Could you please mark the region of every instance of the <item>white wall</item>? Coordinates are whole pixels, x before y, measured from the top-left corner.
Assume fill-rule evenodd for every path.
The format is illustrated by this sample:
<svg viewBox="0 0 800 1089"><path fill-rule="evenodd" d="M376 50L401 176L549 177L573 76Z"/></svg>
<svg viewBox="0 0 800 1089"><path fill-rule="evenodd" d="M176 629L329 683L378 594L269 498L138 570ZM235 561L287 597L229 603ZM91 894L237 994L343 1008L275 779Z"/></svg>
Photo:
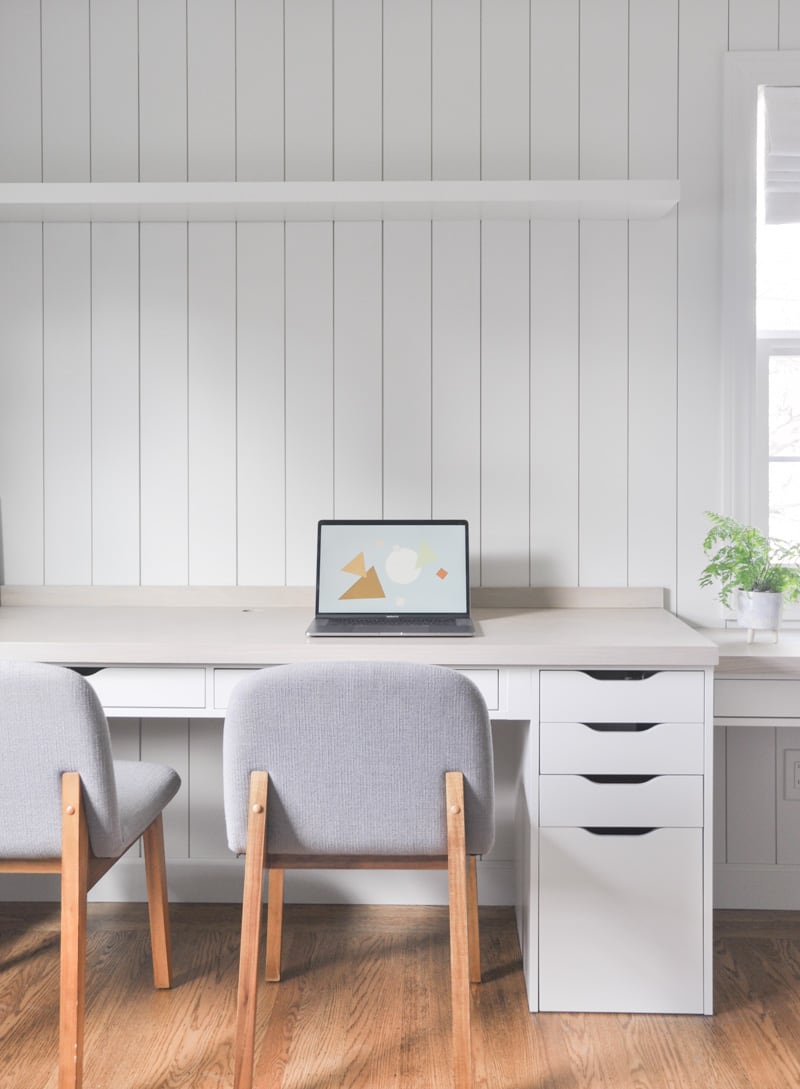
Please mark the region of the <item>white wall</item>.
<svg viewBox="0 0 800 1089"><path fill-rule="evenodd" d="M718 609L696 586L705 509L720 503L719 242L722 53L727 49L794 47L800 34L797 0L303 0L5 0L0 7L0 180L59 180L349 178L681 178L679 210L659 222L295 224L0 225L0 490L4 581L9 584L309 584L316 518L330 516L468 516L473 530L475 584L664 585L672 607L688 619L714 622Z"/></svg>

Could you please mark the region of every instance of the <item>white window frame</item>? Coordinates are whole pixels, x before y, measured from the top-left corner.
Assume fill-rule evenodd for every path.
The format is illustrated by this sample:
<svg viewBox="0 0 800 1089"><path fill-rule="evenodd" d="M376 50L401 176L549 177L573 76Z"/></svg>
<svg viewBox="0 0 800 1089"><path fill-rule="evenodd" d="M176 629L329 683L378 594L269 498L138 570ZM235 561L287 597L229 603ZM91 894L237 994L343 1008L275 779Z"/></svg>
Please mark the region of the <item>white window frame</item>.
<svg viewBox="0 0 800 1089"><path fill-rule="evenodd" d="M722 512L768 531L768 431L767 362L770 353L777 354L781 345L793 355L800 347L800 342L788 337L756 336L756 159L758 95L761 86L800 86L800 51L764 52L728 52L724 58L723 262L721 347L724 437ZM783 618L791 625L800 621L800 605L786 607Z"/></svg>

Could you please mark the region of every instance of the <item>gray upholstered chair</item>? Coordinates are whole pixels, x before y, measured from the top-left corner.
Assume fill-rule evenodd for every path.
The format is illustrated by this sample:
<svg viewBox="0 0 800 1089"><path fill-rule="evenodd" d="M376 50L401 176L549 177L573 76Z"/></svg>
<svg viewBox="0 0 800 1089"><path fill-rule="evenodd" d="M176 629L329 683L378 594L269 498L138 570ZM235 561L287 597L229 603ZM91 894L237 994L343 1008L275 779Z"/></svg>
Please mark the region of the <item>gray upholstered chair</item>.
<svg viewBox="0 0 800 1089"><path fill-rule="evenodd" d="M280 979L284 869L294 867L447 868L449 884L454 1083L457 1089L471 1086L470 983L480 981L475 857L488 851L494 839L494 792L490 721L482 695L466 677L446 668L417 664L347 662L281 666L262 670L237 685L228 707L223 744L225 811L229 847L237 854L246 854L234 1062L235 1089L248 1089L252 1083L263 869L269 870L266 979Z"/></svg>
<svg viewBox="0 0 800 1089"><path fill-rule="evenodd" d="M112 760L108 723L95 692L84 678L67 669L42 664L0 662L0 778L2 782L2 812L0 816L0 872L61 874L61 924L59 1058L59 1089L79 1089L82 1079L84 1020L87 892L128 848L143 835L155 987L170 988L172 971L161 811L180 787L179 776L163 765Z"/></svg>

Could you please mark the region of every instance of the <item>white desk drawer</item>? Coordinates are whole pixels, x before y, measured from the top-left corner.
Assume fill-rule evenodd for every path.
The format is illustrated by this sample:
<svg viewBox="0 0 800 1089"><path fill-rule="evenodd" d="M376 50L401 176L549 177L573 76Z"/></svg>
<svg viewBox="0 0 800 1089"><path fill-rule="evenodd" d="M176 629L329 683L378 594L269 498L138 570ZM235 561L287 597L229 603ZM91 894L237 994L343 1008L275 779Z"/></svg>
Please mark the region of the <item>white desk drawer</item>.
<svg viewBox="0 0 800 1089"><path fill-rule="evenodd" d="M637 827L701 827L703 823L703 776L659 776L640 782L596 782L583 776L549 775L540 777L540 826L632 828Z"/></svg>
<svg viewBox="0 0 800 1089"><path fill-rule="evenodd" d="M495 669L460 669L456 671L465 676L474 683L481 693L489 710L497 710L499 706L499 671Z"/></svg>
<svg viewBox="0 0 800 1089"><path fill-rule="evenodd" d="M723 718L735 717L756 718L800 718L800 680L784 679L753 679L745 680L716 678L714 686L714 715Z"/></svg>
<svg viewBox="0 0 800 1089"><path fill-rule="evenodd" d="M235 687L240 681L256 672L256 668L215 668L213 672L214 709L224 710L227 708L231 693Z"/></svg>
<svg viewBox="0 0 800 1089"><path fill-rule="evenodd" d="M587 725L579 722L543 722L540 727L540 771L545 774L703 774L703 727L701 722L682 723L666 722L643 726L633 723Z"/></svg>
<svg viewBox="0 0 800 1089"><path fill-rule="evenodd" d="M703 1012L703 855L702 830L693 828L661 828L642 835L597 835L580 828L545 828L540 835L539 1009L552 1011L698 1013Z"/></svg>
<svg viewBox="0 0 800 1089"><path fill-rule="evenodd" d="M95 690L105 708L143 708L172 707L205 708L205 669L201 667L114 667L102 668L86 678Z"/></svg>
<svg viewBox="0 0 800 1089"><path fill-rule="evenodd" d="M231 692L237 683L254 672L254 669L240 668L214 668L214 709L224 710L227 708ZM487 703L488 710L497 710L499 706L499 671L495 669L470 669L457 671L467 677L476 685Z"/></svg>
<svg viewBox="0 0 800 1089"><path fill-rule="evenodd" d="M596 671L546 670L541 672L540 705L541 721L565 722L699 722L704 718L704 675L702 671L659 671L641 677L641 671L630 671L631 679L623 679L623 671Z"/></svg>

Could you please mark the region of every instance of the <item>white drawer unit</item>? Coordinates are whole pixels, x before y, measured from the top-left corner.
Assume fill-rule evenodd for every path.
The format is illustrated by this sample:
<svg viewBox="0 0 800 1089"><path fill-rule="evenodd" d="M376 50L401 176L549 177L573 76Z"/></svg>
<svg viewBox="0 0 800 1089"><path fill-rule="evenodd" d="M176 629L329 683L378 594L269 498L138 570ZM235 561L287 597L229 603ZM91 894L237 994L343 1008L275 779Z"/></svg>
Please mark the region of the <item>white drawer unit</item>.
<svg viewBox="0 0 800 1089"><path fill-rule="evenodd" d="M702 776L605 776L594 778L575 775L547 775L540 778L540 826L625 827L703 827Z"/></svg>
<svg viewBox="0 0 800 1089"><path fill-rule="evenodd" d="M86 678L97 693L104 707L108 710L120 708L204 708L206 700L205 691L205 667L122 666L112 666L89 673Z"/></svg>
<svg viewBox="0 0 800 1089"><path fill-rule="evenodd" d="M256 668L214 668L213 673L213 701L215 709L224 711L227 707L232 691L240 681L256 672Z"/></svg>
<svg viewBox="0 0 800 1089"><path fill-rule="evenodd" d="M704 831L705 673L699 670L610 670L606 671L542 670L540 677L540 766L539 789L540 841L539 897L540 1009L557 1011L697 1013L704 1010Z"/></svg>
<svg viewBox="0 0 800 1089"><path fill-rule="evenodd" d="M543 774L663 774L702 775L704 764L703 751L704 735L702 722L618 723L542 722L540 726L540 769Z"/></svg>
<svg viewBox="0 0 800 1089"><path fill-rule="evenodd" d="M784 679L751 679L717 678L714 685L714 714L720 718L789 718L800 719L800 680Z"/></svg>
<svg viewBox="0 0 800 1089"><path fill-rule="evenodd" d="M500 705L499 696L499 670L482 668L480 669L461 669L457 671L473 682L482 694L489 710L498 710Z"/></svg>
<svg viewBox="0 0 800 1089"><path fill-rule="evenodd" d="M613 670L599 671L545 670L541 674L540 703L540 721L565 722L703 722L704 675L702 671L619 671Z"/></svg>
<svg viewBox="0 0 800 1089"><path fill-rule="evenodd" d="M541 828L540 839L540 969L539 986L540 1010L552 1011L703 1013L703 931L702 830L693 828L661 828L637 834L596 834L583 828Z"/></svg>

